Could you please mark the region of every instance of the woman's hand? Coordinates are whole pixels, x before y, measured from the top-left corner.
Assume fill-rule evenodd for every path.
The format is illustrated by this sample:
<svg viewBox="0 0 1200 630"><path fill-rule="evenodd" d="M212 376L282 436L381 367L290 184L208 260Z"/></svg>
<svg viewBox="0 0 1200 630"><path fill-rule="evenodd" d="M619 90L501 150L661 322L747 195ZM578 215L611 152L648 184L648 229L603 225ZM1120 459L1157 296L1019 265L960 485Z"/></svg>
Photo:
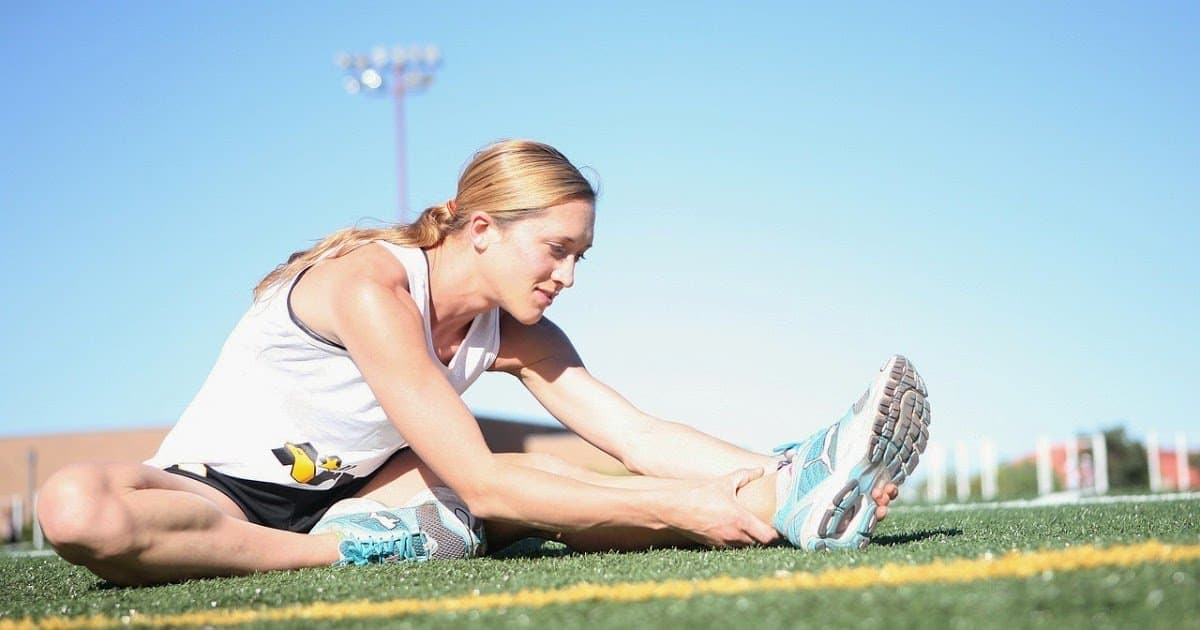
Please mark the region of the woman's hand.
<svg viewBox="0 0 1200 630"><path fill-rule="evenodd" d="M749 483L764 476L761 467L739 470L712 479L681 481L679 489L671 490L667 503L671 506L666 515L666 520L671 528L690 539L707 546L718 548L731 547L743 547L770 543L779 538L779 532L738 503L736 496L738 491Z"/></svg>

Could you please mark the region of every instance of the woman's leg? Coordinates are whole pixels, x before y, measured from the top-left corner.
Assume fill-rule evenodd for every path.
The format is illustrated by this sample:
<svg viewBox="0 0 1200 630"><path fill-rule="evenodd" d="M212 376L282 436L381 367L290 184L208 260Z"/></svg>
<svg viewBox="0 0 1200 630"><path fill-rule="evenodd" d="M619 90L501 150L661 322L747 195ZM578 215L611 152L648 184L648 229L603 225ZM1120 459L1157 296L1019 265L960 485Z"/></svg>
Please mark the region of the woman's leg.
<svg viewBox="0 0 1200 630"><path fill-rule="evenodd" d="M549 532L511 526L499 529L497 535L510 537L509 543L528 537L540 537L561 542L578 551L632 551L668 547L696 547L699 543L675 531L625 527L600 527L574 532ZM513 454L517 463L596 485L632 489L658 489L678 486L679 480L658 478L638 475L604 475L571 464L551 455L537 453ZM770 523L775 510L775 474L771 473L752 481L736 492L739 503L763 521Z"/></svg>
<svg viewBox="0 0 1200 630"><path fill-rule="evenodd" d="M196 577L220 576L331 564L339 558L334 537L304 535L251 524L228 497L204 483L148 466L135 464L96 464L71 465L50 477L39 493L38 517L47 539L64 559L83 566L102 578L123 585L158 583Z"/></svg>
<svg viewBox="0 0 1200 630"><path fill-rule="evenodd" d="M537 529L521 524L490 520L484 523L489 546L495 551L524 538L534 537L560 541L579 551L641 550L653 547L696 547L695 542L673 531L620 527L600 527L574 532L551 532ZM427 489L445 485L410 449L396 454L357 496L374 500L388 506L403 506L419 493ZM654 489L677 485L679 481L640 476L613 476L596 473L570 464L554 456L537 453L507 453L497 455L518 464L596 485L632 489ZM771 521L775 507L775 475L770 474L749 483L738 492L741 504L767 523Z"/></svg>
<svg viewBox="0 0 1200 630"><path fill-rule="evenodd" d="M697 543L676 532L635 528L605 527L567 533L556 533L540 531L509 524L489 523L488 535L490 540L495 527L499 539L506 537L509 543L527 537L539 537L561 541L579 551L639 550L654 547L696 547ZM517 463L596 485L634 489L656 489L679 484L678 480L633 475L623 476L605 475L584 469L547 454L510 454ZM772 472L743 486L737 493L738 502L762 521L772 523L777 508L776 473ZM898 495L898 488L893 482L872 490L871 496L876 504L876 516L880 521L887 516L888 504Z"/></svg>

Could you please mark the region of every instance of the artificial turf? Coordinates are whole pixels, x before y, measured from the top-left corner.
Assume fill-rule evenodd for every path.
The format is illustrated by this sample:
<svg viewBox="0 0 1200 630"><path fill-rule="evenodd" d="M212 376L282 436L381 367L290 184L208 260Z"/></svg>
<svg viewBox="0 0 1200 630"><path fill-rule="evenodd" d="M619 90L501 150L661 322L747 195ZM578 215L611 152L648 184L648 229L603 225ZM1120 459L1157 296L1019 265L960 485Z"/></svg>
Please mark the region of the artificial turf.
<svg viewBox="0 0 1200 630"><path fill-rule="evenodd" d="M288 605L362 600L435 599L530 589L558 589L582 583L613 584L707 579L726 576L749 578L887 564L922 565L938 560L996 556L1015 550L1060 549L1083 545L1109 547L1149 540L1190 545L1200 544L1200 500L955 511L900 509L878 527L875 544L860 552L804 553L785 547L713 551L667 549L625 554L574 554L560 545L528 541L490 558L424 564L312 569L139 588L116 588L56 558L0 558L0 625L19 618L51 623L96 614L119 623L122 616L166 615L198 611L274 609ZM877 587L768 592L653 599L638 602L602 601L357 619L321 620L323 627L424 627L486 623L503 627L654 627L748 625L752 627L809 626L1037 627L1055 625L1200 627L1200 561L1184 561L1044 572L1028 577ZM255 622L263 626L311 626L313 621L298 617L282 622Z"/></svg>

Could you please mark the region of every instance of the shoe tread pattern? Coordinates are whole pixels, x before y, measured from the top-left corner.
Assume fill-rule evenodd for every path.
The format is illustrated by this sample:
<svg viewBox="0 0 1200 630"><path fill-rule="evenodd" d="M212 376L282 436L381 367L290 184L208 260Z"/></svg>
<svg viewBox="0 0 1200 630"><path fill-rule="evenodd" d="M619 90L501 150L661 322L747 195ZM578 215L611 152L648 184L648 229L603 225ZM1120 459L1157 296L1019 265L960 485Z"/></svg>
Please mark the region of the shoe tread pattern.
<svg viewBox="0 0 1200 630"><path fill-rule="evenodd" d="M809 540L807 547L811 550L861 548L869 544L877 523L871 491L890 482L901 485L915 469L928 443L928 429L931 417L925 384L912 365L905 357L897 355L885 369L890 369L876 412L866 456L836 495L818 524L816 540ZM866 401L865 397L855 406L858 411Z"/></svg>

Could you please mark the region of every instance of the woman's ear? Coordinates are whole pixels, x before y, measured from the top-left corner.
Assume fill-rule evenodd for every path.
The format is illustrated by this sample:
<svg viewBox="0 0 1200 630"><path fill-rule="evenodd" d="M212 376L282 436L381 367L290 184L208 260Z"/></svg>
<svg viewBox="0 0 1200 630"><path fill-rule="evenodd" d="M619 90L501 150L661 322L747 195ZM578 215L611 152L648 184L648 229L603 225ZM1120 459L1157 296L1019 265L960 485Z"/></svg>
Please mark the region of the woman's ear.
<svg viewBox="0 0 1200 630"><path fill-rule="evenodd" d="M498 226L495 221L488 213L480 211L471 212L466 228L467 233L472 244L476 251L482 253L493 242Z"/></svg>

